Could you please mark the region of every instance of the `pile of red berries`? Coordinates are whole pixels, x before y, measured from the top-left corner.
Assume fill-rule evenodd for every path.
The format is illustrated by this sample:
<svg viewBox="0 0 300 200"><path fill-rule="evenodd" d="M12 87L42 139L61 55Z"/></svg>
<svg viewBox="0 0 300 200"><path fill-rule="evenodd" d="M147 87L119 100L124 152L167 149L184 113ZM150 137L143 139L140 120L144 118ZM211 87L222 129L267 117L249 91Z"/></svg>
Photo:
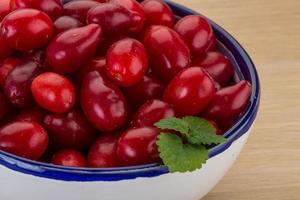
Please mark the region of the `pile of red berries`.
<svg viewBox="0 0 300 200"><path fill-rule="evenodd" d="M212 28L203 16L186 16L176 21L173 13L166 3L159 0L147 0L140 3L134 0L86 0L72 1L64 5L58 0L0 0L0 88L0 149L16 155L35 160L39 160L65 166L80 167L109 167L137 165L159 161L156 142L159 131L152 125L158 121L168 117L198 116L208 119L216 127L221 127L219 133L229 128L248 103L252 87L247 81L233 82L233 68L229 60L216 49L216 39Z"/></svg>

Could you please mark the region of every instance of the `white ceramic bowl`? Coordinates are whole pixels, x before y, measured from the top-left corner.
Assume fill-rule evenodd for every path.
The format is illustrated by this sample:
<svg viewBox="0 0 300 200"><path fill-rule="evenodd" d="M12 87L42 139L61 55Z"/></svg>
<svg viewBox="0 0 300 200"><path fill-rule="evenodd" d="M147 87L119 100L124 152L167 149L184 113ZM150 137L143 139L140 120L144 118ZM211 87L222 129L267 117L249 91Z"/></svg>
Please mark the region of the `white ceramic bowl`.
<svg viewBox="0 0 300 200"><path fill-rule="evenodd" d="M86 169L59 167L49 164L37 162L18 157L4 152L0 152L0 199L3 200L142 200L198 200L209 192L225 174L231 166L239 154L249 135L258 110L260 93L259 79L253 64L245 51L235 39L223 29L216 24L210 21L218 39L218 46L221 51L228 56L234 65L236 72L236 79L246 79L252 83L252 95L247 109L236 123L225 135L228 139L226 143L217 146L211 149L209 154L210 158L203 168L194 172L184 173L169 173L166 167L159 164L153 164L140 166L105 169ZM198 13L174 3L167 1L177 16L183 16Z"/></svg>

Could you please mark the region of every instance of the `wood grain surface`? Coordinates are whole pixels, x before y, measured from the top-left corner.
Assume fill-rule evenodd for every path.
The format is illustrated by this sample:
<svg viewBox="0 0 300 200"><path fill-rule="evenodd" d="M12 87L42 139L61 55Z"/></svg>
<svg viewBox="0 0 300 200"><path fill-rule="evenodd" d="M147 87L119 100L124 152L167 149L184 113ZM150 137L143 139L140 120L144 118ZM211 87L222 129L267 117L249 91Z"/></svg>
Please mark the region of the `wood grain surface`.
<svg viewBox="0 0 300 200"><path fill-rule="evenodd" d="M261 79L262 89L262 97L260 111L252 134L236 163L220 183L203 200L300 200L300 194L300 0L295 0L173 0L200 12L216 22L232 34L245 48L254 60Z"/></svg>

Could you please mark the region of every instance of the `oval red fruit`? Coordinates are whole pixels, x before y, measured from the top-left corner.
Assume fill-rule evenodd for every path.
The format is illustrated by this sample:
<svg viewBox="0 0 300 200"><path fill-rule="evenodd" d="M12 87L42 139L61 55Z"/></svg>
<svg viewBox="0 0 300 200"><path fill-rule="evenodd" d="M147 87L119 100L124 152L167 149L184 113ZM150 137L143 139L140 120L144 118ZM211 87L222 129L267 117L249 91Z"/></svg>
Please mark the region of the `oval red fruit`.
<svg viewBox="0 0 300 200"><path fill-rule="evenodd" d="M104 35L107 37L122 35L127 34L132 26L132 15L129 10L128 10L124 7L116 4L108 3L103 3L89 10L88 14L87 15L87 23L89 24L93 23L98 24L102 27Z"/></svg>
<svg viewBox="0 0 300 200"><path fill-rule="evenodd" d="M95 1L92 1L81 0L77 1L70 1L70 2L65 4L64 7L64 14L72 17L79 20L81 22L85 24L86 23L87 15L87 14L90 9L99 5L99 3Z"/></svg>
<svg viewBox="0 0 300 200"><path fill-rule="evenodd" d="M15 106L21 108L29 106L33 103L32 100L32 95L30 90L31 84L34 78L39 75L42 71L42 67L37 63L31 60L25 60L15 66L14 68L9 74L6 79L4 85L4 90L5 94L10 102Z"/></svg>
<svg viewBox="0 0 300 200"><path fill-rule="evenodd" d="M191 50L191 54L195 56L200 56L212 47L215 37L213 30L211 26L205 18L201 16L191 15L189 16L183 17L183 18L179 20L175 26L175 29L182 37Z"/></svg>
<svg viewBox="0 0 300 200"><path fill-rule="evenodd" d="M236 117L243 111L248 104L251 93L251 84L247 81L243 80L238 83L232 86L230 86L223 88L217 92L216 93L213 98L209 105L206 109L202 115L208 119L210 119L218 122L221 121L226 121Z"/></svg>
<svg viewBox="0 0 300 200"><path fill-rule="evenodd" d="M167 27L161 26L152 26L146 31L144 39L144 44L148 52L150 64L154 74L158 77L164 82L168 82L179 72L183 69L189 67L190 63L190 56L189 49L179 35L173 30Z"/></svg>
<svg viewBox="0 0 300 200"><path fill-rule="evenodd" d="M75 103L75 89L72 83L65 77L55 73L47 72L40 75L34 79L31 86L31 90L34 97L36 101L39 105L45 109L55 113L63 113L68 111L72 108Z"/></svg>
<svg viewBox="0 0 300 200"><path fill-rule="evenodd" d="M23 157L30 159L37 160L42 156L46 149L48 144L48 136L46 132L38 123L34 122L14 122L5 126L0 129L0 149L7 152Z"/></svg>
<svg viewBox="0 0 300 200"><path fill-rule="evenodd" d="M91 147L88 154L88 161L89 167L98 168L102 168L115 167L120 166L120 164L117 155L117 149L118 137L114 135L106 135L98 138L95 142Z"/></svg>
<svg viewBox="0 0 300 200"><path fill-rule="evenodd" d="M78 151L70 149L64 149L54 154L51 162L56 165L59 165L67 167L85 167L87 166L87 162L84 156Z"/></svg>
<svg viewBox="0 0 300 200"><path fill-rule="evenodd" d="M153 99L160 99L162 98L165 87L160 81L156 80L153 76L149 75L145 75L141 81L133 86L124 88L123 90L125 95L128 102L132 107L136 108L140 106L148 100Z"/></svg>
<svg viewBox="0 0 300 200"><path fill-rule="evenodd" d="M44 122L45 127L48 131L51 138L59 147L64 148L70 148L79 150L83 150L87 149L94 139L96 134L94 129L89 123L81 112L77 111L73 111L65 114L50 114L45 117Z"/></svg>
<svg viewBox="0 0 300 200"><path fill-rule="evenodd" d="M87 118L95 127L101 131L107 131L107 132L115 130L119 128L126 122L127 114L127 105L124 97L120 90L102 77L98 72L94 71L88 73L84 78L82 85L81 92L81 105Z"/></svg>
<svg viewBox="0 0 300 200"><path fill-rule="evenodd" d="M159 133L157 129L150 127L143 127L137 128L130 129L124 132L119 139L117 151L118 157L122 164L128 166L147 164L159 161L159 157L156 142Z"/></svg>
<svg viewBox="0 0 300 200"><path fill-rule="evenodd" d="M173 12L169 6L167 4L160 0L146 0L141 3L143 9L146 16L146 23L148 26L153 25L162 25L167 26L172 28L174 25L174 16Z"/></svg>
<svg viewBox="0 0 300 200"><path fill-rule="evenodd" d="M139 41L132 39L128 38L119 41L113 44L108 51L107 56L107 61L106 74L112 81L118 85L126 87L134 85L141 81L144 75L148 69L148 60L145 48Z"/></svg>
<svg viewBox="0 0 300 200"><path fill-rule="evenodd" d="M21 10L16 10L7 15L3 20L1 26L1 33L3 37L7 42L9 46L13 49L21 51L28 51L40 48L47 44L48 41L50 40L53 33L53 24L50 18L45 13L38 10L32 9L19 9Z"/></svg>
<svg viewBox="0 0 300 200"><path fill-rule="evenodd" d="M234 72L233 67L228 59L222 54L218 52L207 52L203 58L197 58L193 60L192 65L197 66L199 66L205 69L214 79L216 81L222 86L224 86L230 81L234 74Z"/></svg>
<svg viewBox="0 0 300 200"><path fill-rule="evenodd" d="M131 125L132 127L136 127L153 126L154 124L162 119L173 117L175 117L175 112L172 106L167 103L164 102L159 100L154 99L148 101L141 106L135 114L132 121L131 120Z"/></svg>
<svg viewBox="0 0 300 200"><path fill-rule="evenodd" d="M210 102L212 98L215 93L215 89L214 82L210 76L206 73L199 67L192 67L182 71L176 76L172 80L167 87L164 94L164 101L165 101L173 105L177 115L182 116L190 115L194 115L198 114L206 108Z"/></svg>
<svg viewBox="0 0 300 200"><path fill-rule="evenodd" d="M55 34L58 34L65 31L70 30L68 29L78 28L84 25L78 20L72 17L68 16L62 16L58 18L54 21Z"/></svg>
<svg viewBox="0 0 300 200"><path fill-rule="evenodd" d="M10 0L10 6L12 10L19 9L28 8L32 8L43 11L53 19L55 19L60 16L61 16L63 12L63 8L61 0Z"/></svg>
<svg viewBox="0 0 300 200"><path fill-rule="evenodd" d="M102 32L100 26L95 24L91 24L83 27L71 29L64 32L58 35L51 42L48 47L46 52L47 56L46 61L49 68L55 72L62 74L71 73L76 71L80 69L84 65L88 63L91 58L95 55L96 51L98 45L101 40Z"/></svg>

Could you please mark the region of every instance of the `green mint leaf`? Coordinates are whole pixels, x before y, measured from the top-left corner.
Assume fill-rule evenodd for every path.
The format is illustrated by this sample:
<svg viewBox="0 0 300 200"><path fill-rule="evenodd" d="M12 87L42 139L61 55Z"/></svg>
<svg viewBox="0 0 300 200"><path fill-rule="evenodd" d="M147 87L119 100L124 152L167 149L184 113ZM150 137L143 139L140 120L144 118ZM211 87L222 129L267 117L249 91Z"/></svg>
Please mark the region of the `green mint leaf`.
<svg viewBox="0 0 300 200"><path fill-rule="evenodd" d="M204 164L208 158L208 151L203 145L183 144L183 143L181 138L174 134L166 133L161 133L158 138L157 143L161 158L170 171L171 172L182 172L193 171L202 167L202 164Z"/></svg>
<svg viewBox="0 0 300 200"><path fill-rule="evenodd" d="M216 130L214 126L210 124L207 120L198 117L188 116L181 119L189 125L189 133L187 137L187 139L189 143L198 145L201 144L208 144L206 145L215 144L219 144L225 142L226 140L227 139L222 136L216 135Z"/></svg>
<svg viewBox="0 0 300 200"><path fill-rule="evenodd" d="M187 135L189 132L189 124L184 121L181 119L174 117L171 118L163 119L158 122L154 124L157 128L170 130L174 130L179 132L184 135Z"/></svg>

